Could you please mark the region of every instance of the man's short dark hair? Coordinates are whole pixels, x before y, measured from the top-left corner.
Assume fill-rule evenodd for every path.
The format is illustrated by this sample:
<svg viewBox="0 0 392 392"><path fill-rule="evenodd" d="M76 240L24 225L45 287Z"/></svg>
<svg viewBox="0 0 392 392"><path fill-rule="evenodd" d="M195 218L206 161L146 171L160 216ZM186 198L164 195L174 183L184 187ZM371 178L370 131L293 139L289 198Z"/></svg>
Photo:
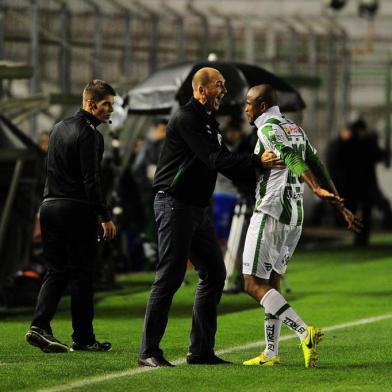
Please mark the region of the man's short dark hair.
<svg viewBox="0 0 392 392"><path fill-rule="evenodd" d="M94 79L88 83L85 87L83 91L83 101L91 100L95 102L99 102L107 96L110 95L115 97L116 93L112 86L110 86L107 82L98 79Z"/></svg>

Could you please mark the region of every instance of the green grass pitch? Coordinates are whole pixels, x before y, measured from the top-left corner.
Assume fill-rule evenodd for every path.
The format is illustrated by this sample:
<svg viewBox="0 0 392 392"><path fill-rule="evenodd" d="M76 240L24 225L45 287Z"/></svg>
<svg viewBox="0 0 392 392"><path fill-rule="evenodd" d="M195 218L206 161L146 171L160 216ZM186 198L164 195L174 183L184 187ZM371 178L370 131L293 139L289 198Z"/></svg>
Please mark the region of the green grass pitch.
<svg viewBox="0 0 392 392"><path fill-rule="evenodd" d="M244 294L234 296L224 295L220 307L216 345L216 351L227 350L223 357L235 363L227 366L190 366L182 363L175 368L138 371L137 356L141 335L144 312L152 274L136 274L119 277L124 289L113 293L100 293L96 295L96 309L95 326L97 338L102 341L109 340L113 345L113 351L108 353L85 353L45 354L25 343L24 336L28 328L32 310L28 309L18 315L2 310L0 325L0 391L72 390L95 391L189 391L323 391L327 392L392 391L392 242L392 236L379 236L368 249L355 250L345 247L338 249L298 250L290 263L287 276L294 291L286 297L306 322L329 328L320 346L320 359L317 369L304 369L302 353L295 337L280 342L281 366L269 368L241 366L242 361L259 354L262 344L251 347L245 345L263 340L263 311L258 304ZM180 289L174 300L166 333L162 343L165 355L171 361L184 359L187 349L193 298L197 277L192 270L187 274L191 284ZM62 341L70 343L69 299L65 297L53 323L54 334ZM370 318L376 316L386 316L383 320L336 329L337 325ZM291 335L286 327L282 326L283 336Z"/></svg>

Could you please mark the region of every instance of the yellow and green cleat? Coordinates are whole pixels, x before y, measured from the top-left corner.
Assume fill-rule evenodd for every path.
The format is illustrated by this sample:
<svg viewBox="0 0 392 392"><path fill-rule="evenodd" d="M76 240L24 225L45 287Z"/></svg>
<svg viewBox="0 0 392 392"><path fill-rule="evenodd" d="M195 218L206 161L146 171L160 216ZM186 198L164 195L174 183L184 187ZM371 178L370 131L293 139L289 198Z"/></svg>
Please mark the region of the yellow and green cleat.
<svg viewBox="0 0 392 392"><path fill-rule="evenodd" d="M265 356L264 352L260 354L260 355L256 357L243 362L243 365L254 366L258 365L259 366L272 366L280 364L280 359L278 355L273 355L275 356L269 357Z"/></svg>
<svg viewBox="0 0 392 392"><path fill-rule="evenodd" d="M318 356L317 348L318 344L321 340L322 334L320 328L312 326L308 326L307 329L308 334L306 338L300 343L299 347L302 348L304 356L305 366L307 368L311 367L312 368L316 367Z"/></svg>

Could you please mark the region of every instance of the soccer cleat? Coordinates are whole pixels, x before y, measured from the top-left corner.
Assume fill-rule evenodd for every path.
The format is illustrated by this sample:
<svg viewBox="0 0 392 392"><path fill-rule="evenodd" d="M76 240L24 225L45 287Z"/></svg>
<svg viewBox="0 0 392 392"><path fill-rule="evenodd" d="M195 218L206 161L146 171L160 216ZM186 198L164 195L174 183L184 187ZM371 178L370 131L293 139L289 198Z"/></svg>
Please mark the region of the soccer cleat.
<svg viewBox="0 0 392 392"><path fill-rule="evenodd" d="M304 356L305 366L307 368L311 367L312 368L316 367L316 364L318 359L318 355L317 348L318 344L321 340L322 334L320 328L312 326L308 326L307 329L308 334L306 338L300 343L299 347L302 348Z"/></svg>
<svg viewBox="0 0 392 392"><path fill-rule="evenodd" d="M256 357L243 362L243 365L252 366L272 366L280 364L280 358L278 355L274 355L270 357L267 357L264 352L262 353Z"/></svg>
<svg viewBox="0 0 392 392"><path fill-rule="evenodd" d="M99 352L106 352L111 351L112 347L111 343L107 342L99 343L101 342L95 341L93 344L89 345L81 345L77 343L73 342L70 351L80 351Z"/></svg>
<svg viewBox="0 0 392 392"><path fill-rule="evenodd" d="M31 345L40 348L43 352L48 353L59 353L68 352L69 348L66 344L62 343L56 339L53 335L42 329L34 326L32 326L25 336L27 342Z"/></svg>

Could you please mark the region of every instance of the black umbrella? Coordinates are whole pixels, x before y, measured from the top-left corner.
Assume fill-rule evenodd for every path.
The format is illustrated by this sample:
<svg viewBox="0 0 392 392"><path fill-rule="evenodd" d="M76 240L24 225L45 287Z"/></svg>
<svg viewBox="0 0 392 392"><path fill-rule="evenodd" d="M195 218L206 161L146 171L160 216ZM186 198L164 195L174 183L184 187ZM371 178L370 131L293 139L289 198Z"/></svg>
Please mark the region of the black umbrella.
<svg viewBox="0 0 392 392"><path fill-rule="evenodd" d="M277 91L279 105L283 111L295 111L305 109L305 104L299 92L286 82L273 74L255 65L225 62L204 62L196 64L188 63L176 64L165 67L154 73L143 82L128 92L130 112L149 114L168 114L176 104L176 99L181 106L186 103L192 95L192 88L191 83L194 73L201 68L208 66L218 69L226 79L226 85L228 92L221 105L220 113L229 113L234 108L243 106L247 89L255 85L266 83L271 84Z"/></svg>

